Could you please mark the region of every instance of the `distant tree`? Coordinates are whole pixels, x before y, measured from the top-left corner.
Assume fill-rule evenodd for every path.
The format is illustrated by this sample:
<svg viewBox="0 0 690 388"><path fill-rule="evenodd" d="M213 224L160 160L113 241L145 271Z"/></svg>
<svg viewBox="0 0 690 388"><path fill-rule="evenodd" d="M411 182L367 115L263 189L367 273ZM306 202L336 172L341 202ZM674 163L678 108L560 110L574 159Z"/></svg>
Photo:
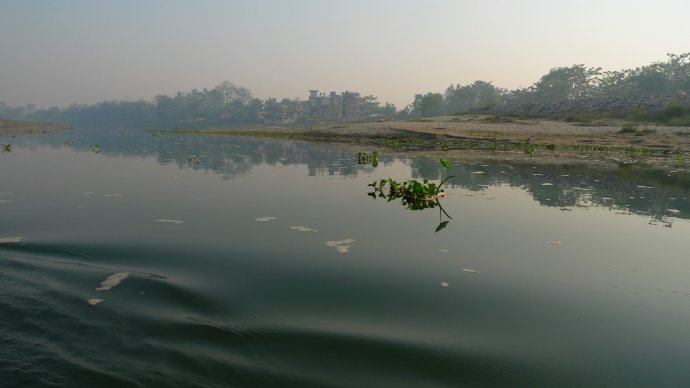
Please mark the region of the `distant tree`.
<svg viewBox="0 0 690 388"><path fill-rule="evenodd" d="M444 96L446 113L452 114L465 112L471 110L484 108L492 106L498 103L505 91L495 86L490 82L477 80L473 84L463 86L459 85L455 86L452 85L447 88Z"/></svg>
<svg viewBox="0 0 690 388"><path fill-rule="evenodd" d="M420 94L416 94L410 109L410 113L412 116L423 117L430 117L442 115L444 110L444 106L443 95L439 93L432 93L430 92L424 95Z"/></svg>
<svg viewBox="0 0 690 388"><path fill-rule="evenodd" d="M567 99L574 99L594 96L596 92L601 73L601 68L588 68L581 64L568 67L561 67L552 69L537 82L533 85L532 90L533 94L536 99L545 101Z"/></svg>

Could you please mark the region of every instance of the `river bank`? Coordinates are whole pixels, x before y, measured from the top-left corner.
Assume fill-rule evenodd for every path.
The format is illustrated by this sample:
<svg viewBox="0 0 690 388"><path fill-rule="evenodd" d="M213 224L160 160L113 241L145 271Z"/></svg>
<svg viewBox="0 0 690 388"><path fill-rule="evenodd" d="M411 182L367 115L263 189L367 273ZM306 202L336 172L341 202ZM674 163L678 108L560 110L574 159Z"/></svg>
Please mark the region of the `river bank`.
<svg viewBox="0 0 690 388"><path fill-rule="evenodd" d="M52 131L67 129L65 126L58 124L38 122L28 121L11 120L0 118L0 138L12 136L22 133L44 133Z"/></svg>
<svg viewBox="0 0 690 388"><path fill-rule="evenodd" d="M304 128L267 127L238 129L214 129L202 131L181 131L207 134L282 138L311 141L341 142L366 147L384 147L409 151L463 151L464 155L470 152L476 156L509 158L524 157L542 159L600 159L636 163L653 158L677 165L685 164L690 157L690 128L649 124L631 125L619 120L610 119L585 123L572 123L560 121L533 119L519 119L496 116L467 115L432 118L413 121L388 121L372 123L356 123Z"/></svg>

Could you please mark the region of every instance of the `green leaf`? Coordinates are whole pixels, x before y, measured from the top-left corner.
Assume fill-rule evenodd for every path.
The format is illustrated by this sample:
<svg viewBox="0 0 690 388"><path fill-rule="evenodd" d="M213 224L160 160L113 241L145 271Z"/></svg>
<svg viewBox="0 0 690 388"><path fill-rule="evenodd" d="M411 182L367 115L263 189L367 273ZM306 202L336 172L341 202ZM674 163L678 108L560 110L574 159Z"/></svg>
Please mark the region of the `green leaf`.
<svg viewBox="0 0 690 388"><path fill-rule="evenodd" d="M449 221L447 220L440 223L435 230L436 233L442 230L448 225Z"/></svg>
<svg viewBox="0 0 690 388"><path fill-rule="evenodd" d="M452 169L452 165L446 160L441 158L439 160L443 167L447 169L447 170L451 170Z"/></svg>

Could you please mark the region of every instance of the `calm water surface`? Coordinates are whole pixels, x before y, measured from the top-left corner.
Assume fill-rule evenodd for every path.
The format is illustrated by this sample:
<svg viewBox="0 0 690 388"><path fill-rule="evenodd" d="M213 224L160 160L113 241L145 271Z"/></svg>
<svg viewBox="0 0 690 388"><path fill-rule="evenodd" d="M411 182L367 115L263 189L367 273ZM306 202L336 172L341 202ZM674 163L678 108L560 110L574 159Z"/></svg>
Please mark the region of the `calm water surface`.
<svg viewBox="0 0 690 388"><path fill-rule="evenodd" d="M450 219L436 208L410 212L397 202L369 198L367 184L380 177L440 179L440 166L436 158L383 152L379 166L356 165L356 149L334 145L238 138L123 132L68 131L63 133L0 139L13 142L13 152L0 154L0 384L4 387L60 386L301 387L652 387L690 387L690 200L690 174L686 169L656 170L652 167L560 165L454 160L454 176L442 204ZM447 228L435 233L438 222L449 220Z"/></svg>

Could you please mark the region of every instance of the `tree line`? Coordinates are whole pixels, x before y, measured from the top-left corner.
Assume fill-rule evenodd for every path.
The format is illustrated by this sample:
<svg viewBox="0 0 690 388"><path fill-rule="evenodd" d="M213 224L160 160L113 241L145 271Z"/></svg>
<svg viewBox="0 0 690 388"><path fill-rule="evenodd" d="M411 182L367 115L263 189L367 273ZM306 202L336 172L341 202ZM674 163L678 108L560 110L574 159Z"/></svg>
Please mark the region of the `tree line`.
<svg viewBox="0 0 690 388"><path fill-rule="evenodd" d="M188 92L177 92L174 96L158 95L152 101L140 100L117 100L100 102L95 104L73 104L66 108L51 107L46 109L38 109L32 104L20 107L11 107L0 101L0 117L11 119L63 123L77 127L145 128L204 127L215 125L242 125L262 123L265 116L276 116L281 112L297 110L297 106L305 102L298 99L283 98L281 101L274 98L263 100L254 97L252 92L248 88L225 81L211 89L193 89ZM395 115L397 111L395 106L387 103L381 104L376 97L370 95L362 96L356 93L347 93L348 98L357 100L362 117L382 115L388 117Z"/></svg>
<svg viewBox="0 0 690 388"><path fill-rule="evenodd" d="M501 88L488 81L478 80L468 85L452 84L442 93L434 92L415 95L411 104L400 110L390 103L381 104L376 97L353 94L358 101L362 117L431 117L440 115L457 114L485 109L500 104L540 101L550 101L596 97L611 97L642 94L690 94L690 53L679 54L667 54L667 60L632 69L608 71L579 64L554 68L529 87L512 90ZM294 111L301 102L297 99L258 99L245 87L225 81L211 89L193 89L188 92L179 92L172 96L158 95L152 101L142 100L133 101L125 100L106 101L95 104L74 104L66 108L53 107L39 110L32 104L20 107L12 107L0 101L0 117L19 120L28 120L63 123L79 127L173 127L177 126L196 127L224 124L256 124L262 121L262 112L275 115L282 111Z"/></svg>
<svg viewBox="0 0 690 388"><path fill-rule="evenodd" d="M614 97L645 94L690 94L690 53L679 54L667 54L667 60L632 69L613 71L604 71L599 67L587 67L582 64L554 68L529 87L512 90L503 89L490 82L478 80L468 85L451 85L442 93L433 92L415 95L412 103L403 110L405 114L414 117L431 117L446 114L457 114L489 108L498 104L530 102L567 100L598 97Z"/></svg>

